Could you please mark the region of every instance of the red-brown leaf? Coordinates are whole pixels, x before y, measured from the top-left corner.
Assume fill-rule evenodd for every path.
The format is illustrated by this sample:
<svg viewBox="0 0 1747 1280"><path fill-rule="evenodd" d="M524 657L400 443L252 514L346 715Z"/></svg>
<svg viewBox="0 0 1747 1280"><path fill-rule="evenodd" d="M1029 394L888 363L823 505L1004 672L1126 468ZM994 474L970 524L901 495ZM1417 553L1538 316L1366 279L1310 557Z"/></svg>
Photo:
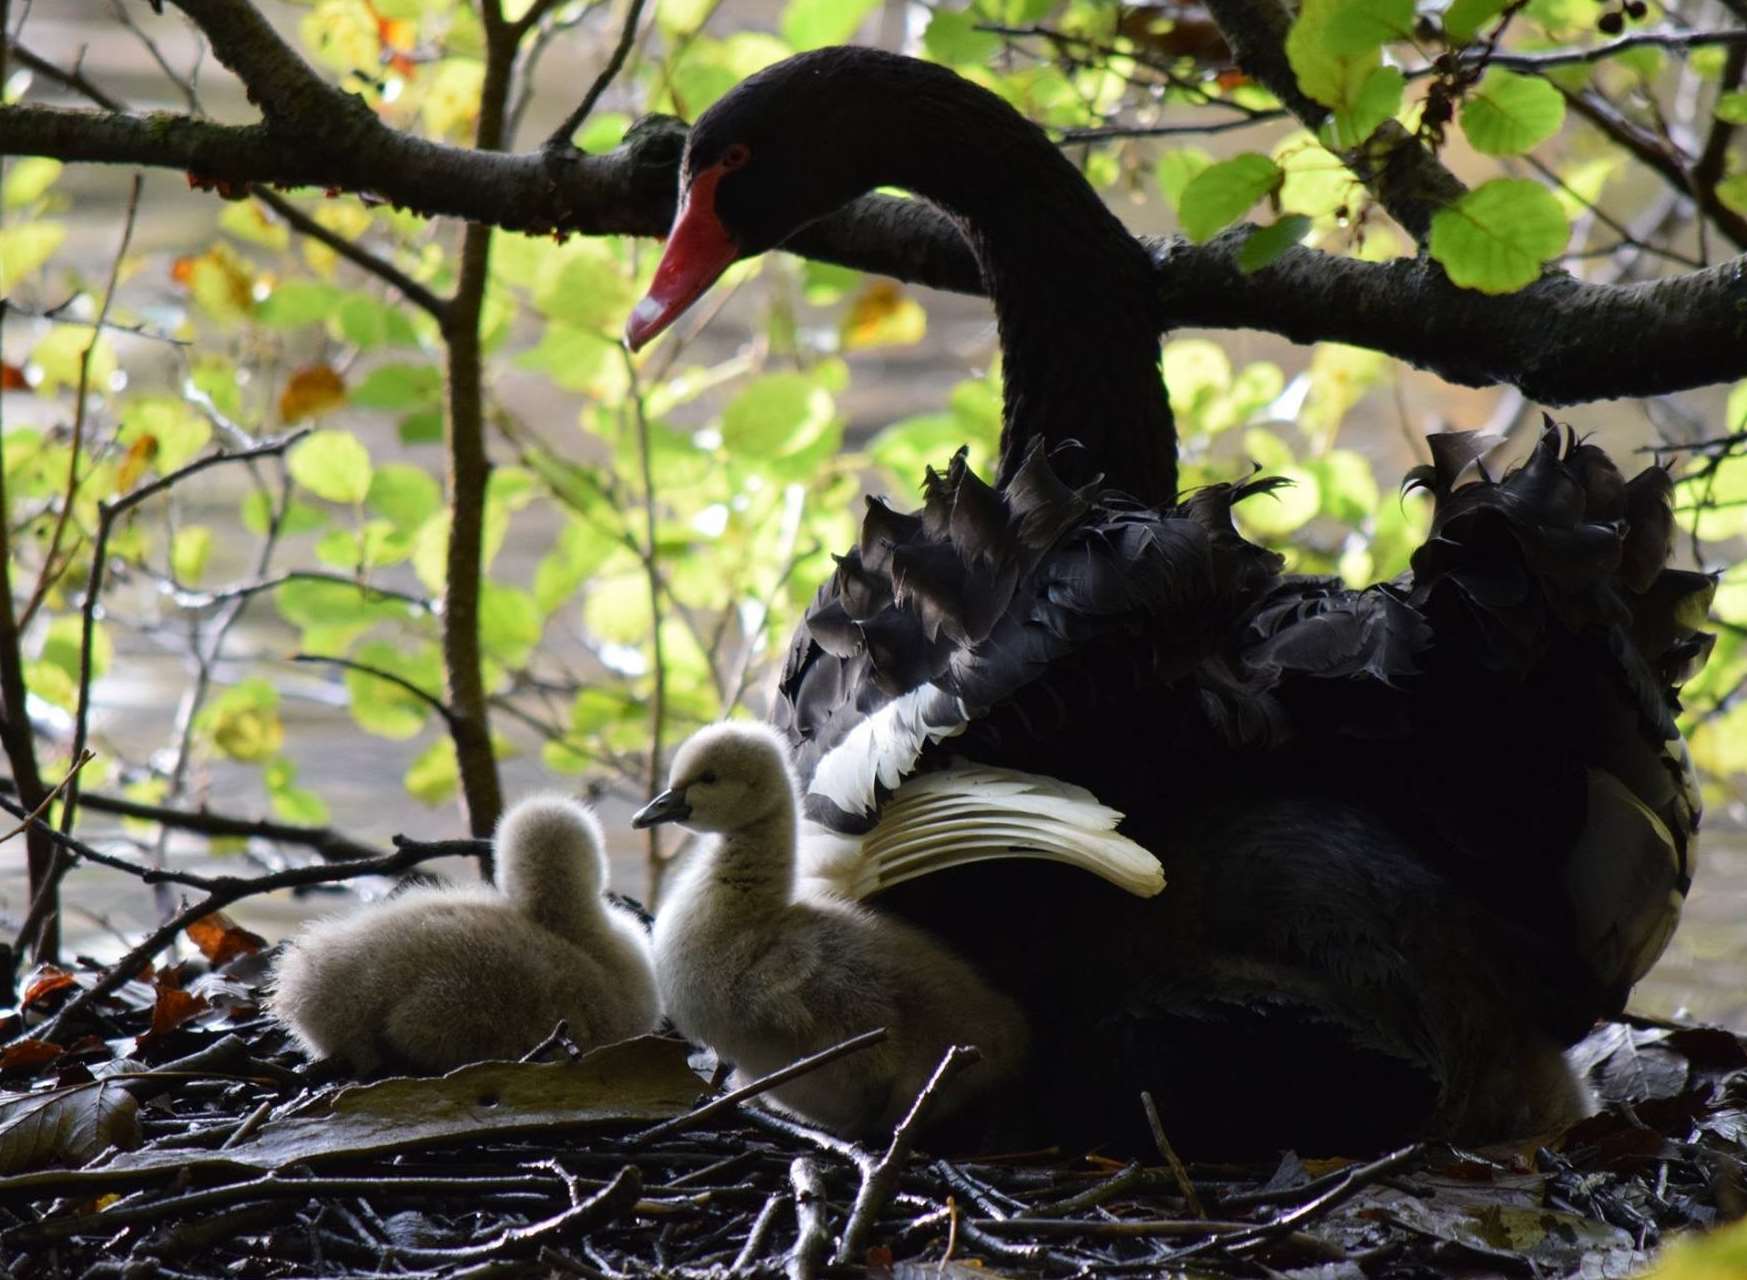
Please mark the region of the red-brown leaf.
<svg viewBox="0 0 1747 1280"><path fill-rule="evenodd" d="M37 966L26 980L21 1007L31 1005L54 993L75 985L75 979L71 973L55 965L47 963Z"/></svg>
<svg viewBox="0 0 1747 1280"><path fill-rule="evenodd" d="M265 939L241 927L222 912L215 912L191 923L186 929L187 936L193 941L212 966L219 967L240 956L254 954L267 946Z"/></svg>
<svg viewBox="0 0 1747 1280"><path fill-rule="evenodd" d="M0 1071L40 1066L61 1056L63 1052L62 1047L52 1042L31 1038L23 1038L5 1046L0 1052Z"/></svg>

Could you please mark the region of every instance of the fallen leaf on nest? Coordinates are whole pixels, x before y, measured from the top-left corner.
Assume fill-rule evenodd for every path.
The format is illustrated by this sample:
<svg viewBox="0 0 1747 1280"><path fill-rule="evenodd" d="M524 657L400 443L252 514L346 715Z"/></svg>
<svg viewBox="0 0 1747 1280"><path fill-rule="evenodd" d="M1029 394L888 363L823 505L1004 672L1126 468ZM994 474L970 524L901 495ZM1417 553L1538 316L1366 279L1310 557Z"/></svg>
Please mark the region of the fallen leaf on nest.
<svg viewBox="0 0 1747 1280"><path fill-rule="evenodd" d="M11 1174L55 1163L80 1164L112 1146L132 1148L142 1140L136 1101L124 1088L107 1080L63 1089L0 1096L0 1174Z"/></svg>
<svg viewBox="0 0 1747 1280"><path fill-rule="evenodd" d="M39 1066L60 1057L64 1051L61 1046L52 1042L31 1038L21 1038L0 1049L0 1070Z"/></svg>
<svg viewBox="0 0 1747 1280"><path fill-rule="evenodd" d="M267 944L265 939L238 925L223 912L214 912L189 924L185 931L212 966L219 967L241 956L253 954L263 949Z"/></svg>
<svg viewBox="0 0 1747 1280"><path fill-rule="evenodd" d="M55 965L45 963L37 966L26 979L20 1007L27 1007L56 992L76 985L76 980L70 972Z"/></svg>
<svg viewBox="0 0 1747 1280"><path fill-rule="evenodd" d="M273 1170L297 1163L362 1157L468 1139L495 1139L515 1134L572 1131L613 1124L647 1124L689 1112L702 1083L685 1064L685 1048L677 1041L648 1036L594 1050L576 1062L532 1063L488 1062L464 1067L439 1078L394 1078L342 1090L305 1111L264 1124L252 1140L219 1153L183 1148L152 1148L108 1163L105 1170L135 1170L168 1167L249 1167Z"/></svg>

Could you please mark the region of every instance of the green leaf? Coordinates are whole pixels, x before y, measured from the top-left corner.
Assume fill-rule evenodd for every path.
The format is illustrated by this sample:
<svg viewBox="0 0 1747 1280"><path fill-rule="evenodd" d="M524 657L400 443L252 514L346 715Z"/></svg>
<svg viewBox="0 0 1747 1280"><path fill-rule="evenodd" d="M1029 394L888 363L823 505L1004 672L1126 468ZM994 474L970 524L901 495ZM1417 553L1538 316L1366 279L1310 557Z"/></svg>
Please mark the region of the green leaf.
<svg viewBox="0 0 1747 1280"><path fill-rule="evenodd" d="M1718 198L1725 206L1738 213L1747 215L1747 172L1735 174L1718 182L1715 189Z"/></svg>
<svg viewBox="0 0 1747 1280"><path fill-rule="evenodd" d="M324 429L315 432L294 446L287 459L289 470L298 483L318 496L337 503L355 504L363 501L369 491L372 479L372 464L368 450L352 433L337 429Z"/></svg>
<svg viewBox="0 0 1747 1280"><path fill-rule="evenodd" d="M1747 124L1747 92L1737 91L1729 91L1719 95L1715 107L1716 119L1732 124Z"/></svg>
<svg viewBox="0 0 1747 1280"><path fill-rule="evenodd" d="M511 668L525 664L534 646L538 644L542 630L542 617L532 596L526 591L486 581L481 584L480 615L480 641L484 653Z"/></svg>
<svg viewBox="0 0 1747 1280"><path fill-rule="evenodd" d="M66 228L58 222L33 221L14 227L0 227L0 296L5 296L33 274L51 258L65 238Z"/></svg>
<svg viewBox="0 0 1747 1280"><path fill-rule="evenodd" d="M1180 216L1182 194L1192 180L1214 163L1212 155L1196 146L1167 148L1160 157L1155 174L1157 185L1172 207Z"/></svg>
<svg viewBox="0 0 1747 1280"><path fill-rule="evenodd" d="M789 0L783 11L780 26L782 34L796 52L848 42L857 31L868 14L876 7L878 0Z"/></svg>
<svg viewBox="0 0 1747 1280"><path fill-rule="evenodd" d="M360 384L349 390L349 400L360 407L390 410L401 410L433 404L441 398L442 373L434 366L397 363L379 366L371 371Z"/></svg>
<svg viewBox="0 0 1747 1280"><path fill-rule="evenodd" d="M1389 41L1407 38L1411 33L1413 21L1413 0L1345 0L1330 16L1322 34L1323 47L1337 57L1365 53Z"/></svg>
<svg viewBox="0 0 1747 1280"><path fill-rule="evenodd" d="M399 530L414 530L442 507L442 495L436 480L421 468L402 463L388 463L375 468L365 500L367 509L388 519Z"/></svg>
<svg viewBox="0 0 1747 1280"><path fill-rule="evenodd" d="M284 821L310 826L318 826L328 822L329 812L325 803L315 792L296 786L298 771L294 762L280 755L263 767L263 778L275 816Z"/></svg>
<svg viewBox="0 0 1747 1280"><path fill-rule="evenodd" d="M974 12L967 10L951 10L943 7L935 9L923 36L923 47L931 59L949 65L981 64L988 61L1000 48L1000 38L993 33L974 30L981 20Z"/></svg>
<svg viewBox="0 0 1747 1280"><path fill-rule="evenodd" d="M67 615L57 618L49 625L38 653L39 660L58 667L76 682L79 677L83 644L83 622L78 615ZM113 655L113 647L103 623L95 622L92 635L91 672L93 680L100 678L108 671Z"/></svg>
<svg viewBox="0 0 1747 1280"><path fill-rule="evenodd" d="M178 469L198 456L211 439L212 429L207 418L184 399L165 395L129 397L122 408L120 429L117 436L119 443L131 447L144 438L152 441L151 464L161 475Z"/></svg>
<svg viewBox="0 0 1747 1280"><path fill-rule="evenodd" d="M1204 242L1241 216L1260 199L1277 189L1282 179L1281 170L1268 158L1257 153L1243 153L1229 160L1209 167L1190 181L1180 197L1179 212L1185 231L1195 242Z"/></svg>
<svg viewBox="0 0 1747 1280"><path fill-rule="evenodd" d="M271 328L290 329L325 320L333 313L342 292L330 285L318 281L290 280L278 284L253 313L258 323Z"/></svg>
<svg viewBox="0 0 1747 1280"><path fill-rule="evenodd" d="M250 678L227 690L204 709L199 718L199 726L224 756L247 763L261 763L278 755L284 745L284 727L278 712L278 693L265 679Z"/></svg>
<svg viewBox="0 0 1747 1280"><path fill-rule="evenodd" d="M57 179L63 167L60 161L45 157L27 156L14 159L0 191L0 205L7 209L14 209L31 204L40 198Z"/></svg>
<svg viewBox="0 0 1747 1280"><path fill-rule="evenodd" d="M535 285L535 303L548 318L598 334L611 334L615 341L634 300L633 283L627 275L624 262L604 240L579 239L566 246L558 267Z"/></svg>
<svg viewBox="0 0 1747 1280"><path fill-rule="evenodd" d="M1359 83L1358 91L1338 108L1331 123L1338 145L1357 146L1399 110L1405 88L1405 77L1397 67L1379 66L1368 71Z"/></svg>
<svg viewBox="0 0 1747 1280"><path fill-rule="evenodd" d="M1301 242L1311 229L1311 218L1301 214L1288 214L1270 225L1258 229L1246 239L1237 256L1237 265L1246 275L1272 263L1288 250Z"/></svg>
<svg viewBox="0 0 1747 1280"><path fill-rule="evenodd" d="M446 802L457 792L459 773L453 740L446 735L435 740L409 767L403 778L405 789L415 798L430 807Z"/></svg>
<svg viewBox="0 0 1747 1280"><path fill-rule="evenodd" d="M364 350L386 344L419 346L418 333L411 321L401 310L366 294L354 292L344 296L338 306L335 317L340 332L345 339Z"/></svg>
<svg viewBox="0 0 1747 1280"><path fill-rule="evenodd" d="M723 447L731 454L749 457L778 457L794 453L816 442L833 422L835 410L833 398L814 379L799 373L776 373L755 379L730 403L723 414L721 428Z"/></svg>
<svg viewBox="0 0 1747 1280"><path fill-rule="evenodd" d="M574 141L577 147L589 154L604 154L616 148L622 141L632 122L631 117L624 112L602 112L592 115L578 132Z"/></svg>
<svg viewBox="0 0 1747 1280"><path fill-rule="evenodd" d="M1569 236L1569 224L1556 199L1542 186L1529 180L1497 179L1478 187L1434 215L1428 248L1455 284L1489 294L1510 293L1536 280L1544 263L1562 252Z"/></svg>
<svg viewBox="0 0 1747 1280"><path fill-rule="evenodd" d="M361 728L377 736L395 740L412 738L423 728L433 709L430 702L391 682L350 667L344 676L351 714ZM352 657L367 667L399 676L436 698L441 698L443 684L440 658L436 647L428 644L409 654L401 646L375 640L361 647Z"/></svg>
<svg viewBox="0 0 1747 1280"><path fill-rule="evenodd" d="M1565 98L1554 86L1539 78L1517 74L1499 67L1489 68L1477 88L1464 102L1460 114L1461 127L1475 150L1487 155L1515 155L1524 153L1557 133L1564 122Z"/></svg>
<svg viewBox="0 0 1747 1280"><path fill-rule="evenodd" d="M213 542L213 531L203 524L178 529L172 542L171 565L173 575L177 581L185 585L197 585L203 575Z"/></svg>
<svg viewBox="0 0 1747 1280"><path fill-rule="evenodd" d="M1466 44L1474 38L1482 25L1504 10L1511 0L1454 0L1443 16L1444 31L1453 44Z"/></svg>
<svg viewBox="0 0 1747 1280"><path fill-rule="evenodd" d="M293 499L288 502L281 520L281 533L287 535L303 534L322 529L330 519L325 511ZM240 505L240 517L245 529L257 535L265 535L269 529L274 505L269 494L255 489L245 496Z"/></svg>
<svg viewBox="0 0 1747 1280"><path fill-rule="evenodd" d="M441 442L444 435L444 415L441 409L427 409L404 415L397 427L397 436L401 443L409 445Z"/></svg>
<svg viewBox="0 0 1747 1280"><path fill-rule="evenodd" d="M1369 461L1362 454L1349 450L1335 448L1316 461L1314 465L1321 487L1322 513L1349 525L1359 526L1371 517L1382 499Z"/></svg>

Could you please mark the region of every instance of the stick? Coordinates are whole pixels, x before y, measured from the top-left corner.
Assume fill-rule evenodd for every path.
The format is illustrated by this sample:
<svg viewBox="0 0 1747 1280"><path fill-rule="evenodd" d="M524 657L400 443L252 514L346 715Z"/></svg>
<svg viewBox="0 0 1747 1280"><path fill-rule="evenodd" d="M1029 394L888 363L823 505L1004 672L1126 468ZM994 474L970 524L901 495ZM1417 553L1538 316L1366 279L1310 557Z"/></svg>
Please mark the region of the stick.
<svg viewBox="0 0 1747 1280"><path fill-rule="evenodd" d="M851 1214L833 1261L841 1266L854 1262L864 1250L866 1240L877 1215L891 1197L916 1135L948 1082L965 1068L981 1060L981 1051L974 1046L958 1045L949 1048L895 1130L886 1152L878 1161L861 1167L861 1182Z"/></svg>
<svg viewBox="0 0 1747 1280"><path fill-rule="evenodd" d="M861 1034L823 1051L800 1060L707 1103L682 1116L663 1122L629 1136L625 1144L633 1149L692 1127L751 1098L845 1056L885 1041L888 1031L882 1027Z"/></svg>
<svg viewBox="0 0 1747 1280"><path fill-rule="evenodd" d="M1176 1181L1180 1191L1195 1217L1203 1219L1207 1218L1207 1213L1182 1163L1166 1135L1157 1108L1149 1091L1141 1091L1141 1100L1156 1146Z"/></svg>
<svg viewBox="0 0 1747 1280"><path fill-rule="evenodd" d="M825 1187L818 1166L812 1158L802 1156L794 1159L790 1167L790 1176L794 1194L797 1223L797 1237L788 1257L787 1272L789 1280L814 1280L832 1241L825 1215Z"/></svg>

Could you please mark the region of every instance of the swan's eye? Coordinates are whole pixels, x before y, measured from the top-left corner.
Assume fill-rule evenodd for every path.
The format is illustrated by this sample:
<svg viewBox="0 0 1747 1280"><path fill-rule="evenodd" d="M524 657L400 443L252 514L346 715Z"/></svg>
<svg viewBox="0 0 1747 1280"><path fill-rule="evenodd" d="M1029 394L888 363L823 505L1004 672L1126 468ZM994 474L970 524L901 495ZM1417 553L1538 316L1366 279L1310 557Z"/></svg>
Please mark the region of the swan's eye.
<svg viewBox="0 0 1747 1280"><path fill-rule="evenodd" d="M702 773L694 780L696 784L708 785L718 782L718 776L714 771Z"/></svg>
<svg viewBox="0 0 1747 1280"><path fill-rule="evenodd" d="M750 150L744 143L733 143L725 150L719 163L721 169L730 171L744 166L750 158Z"/></svg>

